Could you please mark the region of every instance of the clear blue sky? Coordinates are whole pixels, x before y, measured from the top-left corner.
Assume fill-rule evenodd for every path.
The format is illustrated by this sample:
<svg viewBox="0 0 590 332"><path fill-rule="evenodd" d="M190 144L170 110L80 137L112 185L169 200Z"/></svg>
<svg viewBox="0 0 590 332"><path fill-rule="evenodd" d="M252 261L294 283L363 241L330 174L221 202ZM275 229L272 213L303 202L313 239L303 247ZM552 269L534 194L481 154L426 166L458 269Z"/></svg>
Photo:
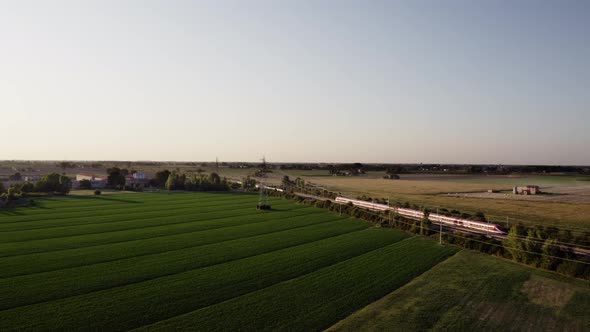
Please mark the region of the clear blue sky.
<svg viewBox="0 0 590 332"><path fill-rule="evenodd" d="M257 160L264 154L269 161L320 161L560 164L590 164L590 1L164 1L0 1L0 159L215 160Z"/></svg>

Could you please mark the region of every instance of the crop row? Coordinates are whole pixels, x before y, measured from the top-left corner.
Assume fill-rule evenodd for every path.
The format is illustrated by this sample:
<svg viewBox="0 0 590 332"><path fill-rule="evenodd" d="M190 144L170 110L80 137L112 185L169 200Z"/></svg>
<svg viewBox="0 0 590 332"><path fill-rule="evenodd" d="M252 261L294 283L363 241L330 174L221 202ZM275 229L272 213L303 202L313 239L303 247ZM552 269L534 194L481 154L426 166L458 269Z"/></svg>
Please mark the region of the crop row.
<svg viewBox="0 0 590 332"><path fill-rule="evenodd" d="M93 204L82 204L85 202L76 202L79 199L72 197L64 198L73 201L77 204L66 207L55 206L49 203L44 199L37 199L37 207L18 211L18 214L3 218L8 222L17 221L29 221L39 217L51 217L54 215L61 215L66 216L72 214L87 212L91 212L103 209L131 209L144 208L155 205L168 205L188 203L204 205L219 202L227 202L245 200L256 201L255 195L239 195L227 196L221 195L217 196L205 197L195 194L189 194L180 196L172 195L162 195L152 194L153 198L132 201L125 199L115 200L101 204L96 203L101 202L102 198L98 197L93 200Z"/></svg>
<svg viewBox="0 0 590 332"><path fill-rule="evenodd" d="M140 203L150 204L154 203L163 202L188 201L186 200L201 201L216 200L236 198L239 195L226 193L175 193L165 194L143 193L135 193L133 194L122 194L102 196L75 196L57 197L38 199L37 202L40 209L32 210L27 210L25 214L48 213L52 213L66 211L74 211L80 209L85 209L95 207L112 207L124 205L134 205ZM241 196L248 196L256 199L258 195L248 194L242 194Z"/></svg>
<svg viewBox="0 0 590 332"><path fill-rule="evenodd" d="M211 193L201 192L197 193L181 192L170 192L168 193L144 193L122 194L95 196L75 196L55 197L45 198L38 201L39 206L47 209L65 211L72 209L76 209L88 207L110 206L139 203L167 202L191 199L193 200L204 201L212 199L219 199L235 197L238 196L234 193ZM256 194L245 194L239 196L248 196L257 198Z"/></svg>
<svg viewBox="0 0 590 332"><path fill-rule="evenodd" d="M4 257L0 257L0 278L31 274L81 266L145 255L149 255L164 252L199 246L225 241L296 228L336 220L335 216L319 212L311 207L297 213L286 213L278 216L267 214L236 217L225 220L209 220L187 225L191 229L185 227L175 230L169 229L153 237L110 243L60 250L49 250L42 252Z"/></svg>
<svg viewBox="0 0 590 332"><path fill-rule="evenodd" d="M83 294L91 292L148 280L189 270L222 263L323 239L368 228L364 223L356 222L345 222L340 220L320 224L217 243L209 245L194 247L96 264L86 265L78 268L66 269L11 278L1 280L4 287L0 289L0 310L8 309L14 307Z"/></svg>
<svg viewBox="0 0 590 332"><path fill-rule="evenodd" d="M16 232L39 231L55 229L65 229L72 227L81 226L83 227L98 224L108 224L115 225L118 223L124 223L139 219L146 220L166 217L170 217L190 215L196 215L216 217L230 217L240 215L247 213L257 213L253 204L249 204L241 206L234 206L223 208L223 205L207 211L199 207L191 207L174 209L170 210L137 212L129 214L119 214L115 213L111 215L97 216L90 214L85 217L79 217L74 220L57 220L47 221L45 226L36 225L36 227L30 228L27 222L14 225L4 225L12 228L13 230L0 231L0 236L7 238L6 233L11 232ZM283 212L292 210L303 207L289 202L281 202L273 205L273 211ZM33 222L37 224L42 222ZM20 229L13 229L18 227Z"/></svg>
<svg viewBox="0 0 590 332"><path fill-rule="evenodd" d="M47 239L76 236L135 229L165 225L169 225L178 224L190 221L217 219L260 214L251 203L247 205L248 206L235 209L232 208L223 210L218 207L214 209L204 209L196 207L176 210L172 213L168 211L156 213L154 212L149 212L137 214L132 217L125 215L125 219L115 215L110 216L112 221L103 221L97 222L95 217L88 217L85 224L56 226L29 230L9 231L0 232L0 243L6 243ZM275 209L283 207L290 207L289 212L302 208L303 206L296 207L291 204L283 203L283 205L275 205ZM106 220L109 216L100 218Z"/></svg>
<svg viewBox="0 0 590 332"><path fill-rule="evenodd" d="M405 237L403 233L377 230L366 230L347 234L226 263L189 271L134 284L48 302L19 307L0 312L0 330L5 331L28 329L53 330L98 330L121 331L139 327L186 313L276 284L352 258L388 245ZM365 265L364 267L374 273L381 270L378 266ZM275 302L290 302L291 298L278 296ZM348 271L340 270L341 277L348 280ZM339 280L331 280L337 285ZM387 261L389 257L380 259Z"/></svg>
<svg viewBox="0 0 590 332"><path fill-rule="evenodd" d="M128 218L145 213L155 213L160 215L164 215L169 212L184 209L194 210L195 208L206 209L203 211L212 211L219 210L220 207L228 207L237 208L251 206L256 202L248 196L241 197L237 196L235 200L211 201L204 203L189 201L146 205L136 204L105 208L97 208L87 211L63 212L36 216L22 215L18 216L19 218L14 217L10 220L3 216L0 226L0 231L49 227L54 225L75 224L80 221L85 222L89 216L99 220L111 221L113 216ZM276 201L277 204L282 201Z"/></svg>
<svg viewBox="0 0 590 332"><path fill-rule="evenodd" d="M455 252L453 248L439 246L430 240L418 238L412 238L306 275L300 278L288 281L221 303L214 305L140 329L152 331L189 330L197 326L202 331L230 331L234 330L247 331L317 331L322 330L346 316L398 288Z"/></svg>

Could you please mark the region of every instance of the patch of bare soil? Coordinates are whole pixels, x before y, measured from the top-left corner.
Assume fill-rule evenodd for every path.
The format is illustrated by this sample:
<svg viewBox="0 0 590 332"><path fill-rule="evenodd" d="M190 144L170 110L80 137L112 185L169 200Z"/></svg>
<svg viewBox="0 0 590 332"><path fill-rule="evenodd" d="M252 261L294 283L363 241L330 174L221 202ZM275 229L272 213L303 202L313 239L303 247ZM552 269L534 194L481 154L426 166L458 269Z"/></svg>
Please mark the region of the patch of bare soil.
<svg viewBox="0 0 590 332"><path fill-rule="evenodd" d="M474 198L491 199L517 200L526 201L545 201L552 202L575 203L590 203L590 186L578 186L574 187L561 187L541 188L541 191L545 194L535 195L517 195L510 193L492 193L488 192L466 193L457 193L441 194L441 196L460 197Z"/></svg>
<svg viewBox="0 0 590 332"><path fill-rule="evenodd" d="M566 283L546 278L540 276L532 275L530 279L525 282L520 291L525 294L532 303L543 306L552 308L558 310L564 307L571 299L575 292L575 287L571 284Z"/></svg>

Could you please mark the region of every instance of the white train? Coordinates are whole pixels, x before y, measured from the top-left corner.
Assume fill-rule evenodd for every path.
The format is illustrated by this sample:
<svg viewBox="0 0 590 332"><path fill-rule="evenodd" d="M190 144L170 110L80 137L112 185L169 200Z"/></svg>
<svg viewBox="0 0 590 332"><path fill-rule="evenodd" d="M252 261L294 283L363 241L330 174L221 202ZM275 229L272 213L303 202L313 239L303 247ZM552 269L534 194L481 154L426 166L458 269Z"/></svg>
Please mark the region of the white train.
<svg viewBox="0 0 590 332"><path fill-rule="evenodd" d="M382 211L390 210L390 207L387 205L374 203L365 201L352 199L341 197L336 197L335 201L336 203L345 204L352 203L353 205L373 210Z"/></svg>
<svg viewBox="0 0 590 332"><path fill-rule="evenodd" d="M438 223L449 226L466 228L481 233L506 234L506 232L497 225L489 223L447 216L430 212L429 217L430 222ZM422 219L424 216L424 212L406 208L391 207L387 205L342 197L336 197L335 202L341 204L346 204L350 203L356 206L372 210L381 211L391 210L402 216L415 219Z"/></svg>
<svg viewBox="0 0 590 332"><path fill-rule="evenodd" d="M284 192L284 190L283 189L270 186L263 185L263 189L275 191L280 192ZM256 183L255 188L259 188L261 187L257 184Z"/></svg>

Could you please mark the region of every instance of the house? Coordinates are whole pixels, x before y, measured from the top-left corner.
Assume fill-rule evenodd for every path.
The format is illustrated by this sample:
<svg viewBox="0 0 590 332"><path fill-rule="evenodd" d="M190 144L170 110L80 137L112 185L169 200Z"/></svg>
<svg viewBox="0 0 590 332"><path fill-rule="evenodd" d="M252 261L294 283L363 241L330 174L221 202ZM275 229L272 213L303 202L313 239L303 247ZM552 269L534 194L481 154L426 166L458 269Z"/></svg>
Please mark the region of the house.
<svg viewBox="0 0 590 332"><path fill-rule="evenodd" d="M134 172L132 175L133 179L138 180L145 180L146 178L146 177L145 173L141 172Z"/></svg>
<svg viewBox="0 0 590 332"><path fill-rule="evenodd" d="M22 177L25 182L36 182L40 180L40 176L38 175L26 175Z"/></svg>
<svg viewBox="0 0 590 332"><path fill-rule="evenodd" d="M107 176L102 175L86 174L77 174L76 177L75 181L72 181L72 188L76 189L79 188L79 184L81 180L89 180L91 183L93 189L101 189L106 187L107 183Z"/></svg>
<svg viewBox="0 0 590 332"><path fill-rule="evenodd" d="M145 173L141 172L134 172L131 174L125 177L125 183L126 187L130 187L132 188L139 189L143 188L147 185L148 181L147 177L146 177Z"/></svg>
<svg viewBox="0 0 590 332"><path fill-rule="evenodd" d="M533 185L529 185L525 186L517 186L513 187L513 194L526 195L536 195L540 193L541 193L539 186Z"/></svg>

